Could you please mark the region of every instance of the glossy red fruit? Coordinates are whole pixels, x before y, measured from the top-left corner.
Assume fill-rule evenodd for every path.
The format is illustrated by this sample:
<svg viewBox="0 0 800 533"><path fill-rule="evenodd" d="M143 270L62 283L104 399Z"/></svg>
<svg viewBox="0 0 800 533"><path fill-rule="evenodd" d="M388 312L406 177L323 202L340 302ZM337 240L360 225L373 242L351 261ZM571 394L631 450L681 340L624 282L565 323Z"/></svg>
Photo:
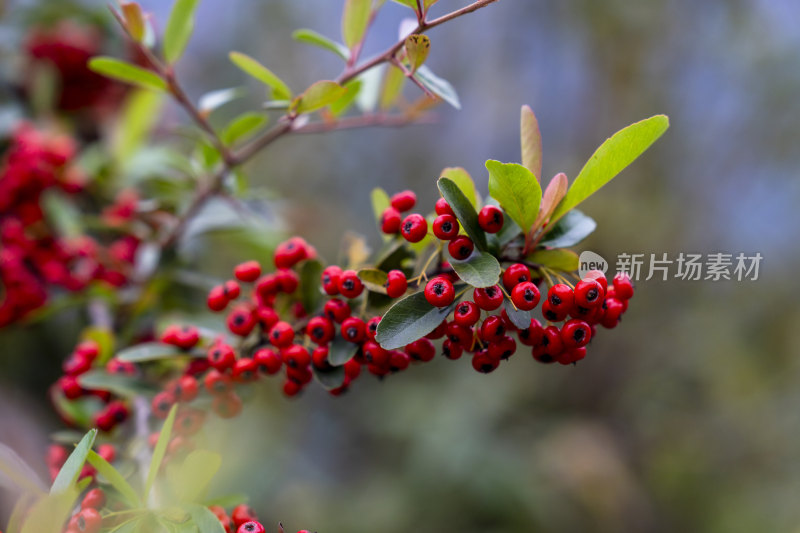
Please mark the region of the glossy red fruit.
<svg viewBox="0 0 800 533"><path fill-rule="evenodd" d="M325 303L323 310L324 315L335 322L340 323L348 317L351 313L350 306L344 301L338 298L334 298Z"/></svg>
<svg viewBox="0 0 800 533"><path fill-rule="evenodd" d="M538 305L540 298L540 293L535 284L529 281L516 284L511 293L511 300L517 308L524 311L528 311L533 309Z"/></svg>
<svg viewBox="0 0 800 533"><path fill-rule="evenodd" d="M554 310L559 313L562 311L566 314L574 303L574 294L572 288L565 284L554 284L548 291L547 299Z"/></svg>
<svg viewBox="0 0 800 533"><path fill-rule="evenodd" d="M215 369L211 369L204 378L204 386L208 392L215 395L229 391L233 384L231 377Z"/></svg>
<svg viewBox="0 0 800 533"><path fill-rule="evenodd" d="M392 207L388 207L383 211L381 218L381 231L386 234L395 234L401 231L402 220L402 216L398 210Z"/></svg>
<svg viewBox="0 0 800 533"><path fill-rule="evenodd" d="M288 322L280 321L271 328L268 336L271 343L278 348L282 348L290 345L294 339L294 331L292 327Z"/></svg>
<svg viewBox="0 0 800 533"><path fill-rule="evenodd" d="M580 307L592 309L601 305L605 297L602 285L597 281L593 279L584 279L577 283L573 292L574 304Z"/></svg>
<svg viewBox="0 0 800 533"><path fill-rule="evenodd" d="M608 283L607 279L605 275L602 271L598 270L589 270L583 277L583 279L592 279L598 282L602 286L604 294L608 289Z"/></svg>
<svg viewBox="0 0 800 533"><path fill-rule="evenodd" d="M482 373L487 374L492 372L499 366L500 360L491 357L485 349L475 354L472 359L472 365L475 370Z"/></svg>
<svg viewBox="0 0 800 533"><path fill-rule="evenodd" d="M435 211L437 215L446 215L444 214L455 216L455 214L448 202L443 198L439 198L435 204Z"/></svg>
<svg viewBox="0 0 800 533"><path fill-rule="evenodd" d="M459 343L455 343L448 339L444 341L442 348L443 350L443 355L449 359L453 360L457 360L462 356L463 352L463 347Z"/></svg>
<svg viewBox="0 0 800 533"><path fill-rule="evenodd" d="M433 343L429 339L423 338L406 345L404 350L411 360L422 362L427 362L433 360L436 354L436 349Z"/></svg>
<svg viewBox="0 0 800 533"><path fill-rule="evenodd" d="M99 512L95 509L91 508L81 510L77 516L78 518L76 523L78 531L81 533L95 533L99 532L102 526L102 518Z"/></svg>
<svg viewBox="0 0 800 533"><path fill-rule="evenodd" d="M170 392L162 391L154 396L153 400L151 402L151 414L155 417L162 420L166 418L175 402L175 398Z"/></svg>
<svg viewBox="0 0 800 533"><path fill-rule="evenodd" d="M504 216L501 209L492 205L487 205L482 208L478 215L478 224L486 233L497 233L502 229L504 221Z"/></svg>
<svg viewBox="0 0 800 533"><path fill-rule="evenodd" d="M191 402L197 397L199 390L199 386L195 377L187 375L179 377L173 389L173 394L178 402L187 403Z"/></svg>
<svg viewBox="0 0 800 533"><path fill-rule="evenodd" d="M456 307L453 319L455 323L463 326L470 327L477 323L480 317L480 309L474 302L468 301L462 301Z"/></svg>
<svg viewBox="0 0 800 533"><path fill-rule="evenodd" d="M265 533L265 529L262 524L256 521L247 521L238 526L236 533Z"/></svg>
<svg viewBox="0 0 800 533"><path fill-rule="evenodd" d="M503 360L507 359L515 353L517 348L516 343L512 337L506 335L501 337L495 341L490 343L487 350L488 355L494 359Z"/></svg>
<svg viewBox="0 0 800 533"><path fill-rule="evenodd" d="M440 215L433 221L432 228L434 234L438 239L445 240L451 240L458 236L460 228L459 224L455 216L447 214Z"/></svg>
<svg viewBox="0 0 800 533"><path fill-rule="evenodd" d="M509 266L503 273L502 280L504 285L507 290L512 290L517 284L531 281L531 276L530 269L525 265L520 263L516 263Z"/></svg>
<svg viewBox="0 0 800 533"><path fill-rule="evenodd" d="M231 372L231 377L236 381L242 383L248 383L256 380L258 376L258 364L251 358L244 357L237 360Z"/></svg>
<svg viewBox="0 0 800 533"><path fill-rule="evenodd" d="M272 326L278 322L280 318L277 312L271 307L258 306L254 312L256 320L257 320L263 330L268 331Z"/></svg>
<svg viewBox="0 0 800 533"><path fill-rule="evenodd" d="M403 219L400 231L402 235L408 242L415 243L421 241L427 233L428 229L428 225L426 220L421 214L413 213Z"/></svg>
<svg viewBox="0 0 800 533"><path fill-rule="evenodd" d="M311 361L313 366L318 369L322 370L326 370L331 368L328 357L329 355L329 348L326 346L317 346L311 353Z"/></svg>
<svg viewBox="0 0 800 533"><path fill-rule="evenodd" d="M276 282L277 280L279 290L284 293L289 294L294 293L297 289L299 285L299 277L293 270L285 269L279 269L275 274Z"/></svg>
<svg viewBox="0 0 800 533"><path fill-rule="evenodd" d="M346 270L340 275L337 286L340 293L343 296L350 299L358 297L362 292L364 287L362 282L354 270Z"/></svg>
<svg viewBox="0 0 800 533"><path fill-rule="evenodd" d="M100 353L100 347L97 342L90 340L80 342L75 348L73 353L84 357L93 362L96 360Z"/></svg>
<svg viewBox="0 0 800 533"><path fill-rule="evenodd" d="M435 277L428 281L424 290L424 294L427 302L436 307L445 307L451 304L455 298L455 290L452 283L448 278L442 277Z"/></svg>
<svg viewBox="0 0 800 533"><path fill-rule="evenodd" d="M387 273L387 281L384 286L387 291L387 295L391 298L397 298L405 294L408 285L406 275L400 270L392 270Z"/></svg>
<svg viewBox="0 0 800 533"><path fill-rule="evenodd" d="M281 356L287 367L292 369L305 368L311 363L311 355L305 347L299 344L293 344L287 347L286 347L281 350Z"/></svg>
<svg viewBox="0 0 800 533"><path fill-rule="evenodd" d="M340 330L343 339L349 342L359 344L366 338L366 325L360 318L351 316L346 319L342 322Z"/></svg>
<svg viewBox="0 0 800 533"><path fill-rule="evenodd" d="M612 281L615 293L615 297L623 301L628 300L633 297L634 292L634 288L629 276L623 273L620 273L615 276Z"/></svg>
<svg viewBox="0 0 800 533"><path fill-rule="evenodd" d="M329 318L322 316L311 318L306 327L306 333L311 341L318 345L324 345L331 341L335 335L335 329L333 323Z"/></svg>
<svg viewBox="0 0 800 533"><path fill-rule="evenodd" d="M236 355L234 350L230 345L219 342L210 347L207 353L207 358L212 367L221 372L231 369L234 365L236 360Z"/></svg>
<svg viewBox="0 0 800 533"><path fill-rule="evenodd" d="M389 360L388 367L391 372L399 372L404 370L409 367L410 362L410 358L406 353L398 351L391 351Z"/></svg>
<svg viewBox="0 0 800 533"><path fill-rule="evenodd" d="M242 402L238 395L231 391L214 396L212 404L212 409L220 418L227 419L235 417L242 411Z"/></svg>
<svg viewBox="0 0 800 533"><path fill-rule="evenodd" d="M448 324L446 334L448 339L454 343L459 344L465 348L471 347L473 338L473 333L471 328L457 324L455 321Z"/></svg>
<svg viewBox="0 0 800 533"><path fill-rule="evenodd" d="M532 319L529 328L520 330L516 333L521 343L528 346L536 346L541 344L544 336L544 329L537 319Z"/></svg>
<svg viewBox="0 0 800 533"><path fill-rule="evenodd" d="M506 329L504 322L498 315L493 315L486 318L481 325L480 331L481 339L486 342L493 342L497 341L505 335Z"/></svg>
<svg viewBox="0 0 800 533"><path fill-rule="evenodd" d="M545 353L555 358L563 351L564 347L560 330L554 326L548 326L544 331L543 345Z"/></svg>
<svg viewBox="0 0 800 533"><path fill-rule="evenodd" d="M493 286L484 288L476 288L473 292L473 300L482 310L491 311L498 309L502 304L504 296L498 285Z"/></svg>
<svg viewBox="0 0 800 533"><path fill-rule="evenodd" d="M390 200L391 207L398 210L400 212L404 212L413 208L416 204L416 194L410 190L404 190L406 191L399 192L392 196Z"/></svg>
<svg viewBox="0 0 800 533"><path fill-rule="evenodd" d="M252 331L257 323L257 319L254 315L252 307L248 304L239 304L232 309L227 318L227 328L234 334L243 337L247 337Z"/></svg>
<svg viewBox="0 0 800 533"><path fill-rule="evenodd" d="M224 286L219 285L212 288L209 292L207 299L207 305L210 310L218 312L223 310L227 307L229 300L225 292Z"/></svg>
<svg viewBox="0 0 800 533"><path fill-rule="evenodd" d="M339 278L342 274L342 270L339 266L331 265L324 269L321 275L321 285L326 294L333 296L339 294L338 284L339 282Z"/></svg>
<svg viewBox="0 0 800 533"><path fill-rule="evenodd" d="M388 364L391 355L390 352L382 348L377 342L371 341L366 341L363 346L364 359L369 363L380 366L384 366Z"/></svg>
<svg viewBox="0 0 800 533"><path fill-rule="evenodd" d="M289 269L301 261L308 257L308 246L304 239L297 237L293 237L277 245L274 254L274 262L277 269Z"/></svg>
<svg viewBox="0 0 800 533"><path fill-rule="evenodd" d="M241 293L241 288L239 284L234 280L229 280L224 283L223 287L225 291L227 297L229 301L233 300L239 297Z"/></svg>
<svg viewBox="0 0 800 533"><path fill-rule="evenodd" d="M234 268L234 276L239 280L245 282L252 282L258 279L261 274L261 265L255 260L242 263L238 265Z"/></svg>
<svg viewBox="0 0 800 533"><path fill-rule="evenodd" d="M371 318L367 321L366 328L366 337L370 340L375 340L375 338L377 331L378 324L380 323L382 316L376 316Z"/></svg>
<svg viewBox="0 0 800 533"><path fill-rule="evenodd" d="M245 504L240 504L233 508L230 516L233 521L235 526L239 527L246 523L251 521L255 522L257 520L257 516L254 510Z"/></svg>
<svg viewBox="0 0 800 533"><path fill-rule="evenodd" d="M561 337L565 348L570 349L584 346L588 344L592 336L590 325L581 320L573 319L566 322L561 329Z"/></svg>
<svg viewBox="0 0 800 533"><path fill-rule="evenodd" d="M99 488L95 488L88 491L81 502L81 509L85 509L89 508L99 510L104 507L106 500L105 492Z"/></svg>
<svg viewBox="0 0 800 533"><path fill-rule="evenodd" d="M269 375L273 375L280 371L283 364L282 358L274 351L268 348L260 348L253 353L253 358L260 372Z"/></svg>
<svg viewBox="0 0 800 533"><path fill-rule="evenodd" d="M448 246L448 251L451 257L456 260L465 260L470 257L474 249L474 243L468 236L459 236L451 240Z"/></svg>

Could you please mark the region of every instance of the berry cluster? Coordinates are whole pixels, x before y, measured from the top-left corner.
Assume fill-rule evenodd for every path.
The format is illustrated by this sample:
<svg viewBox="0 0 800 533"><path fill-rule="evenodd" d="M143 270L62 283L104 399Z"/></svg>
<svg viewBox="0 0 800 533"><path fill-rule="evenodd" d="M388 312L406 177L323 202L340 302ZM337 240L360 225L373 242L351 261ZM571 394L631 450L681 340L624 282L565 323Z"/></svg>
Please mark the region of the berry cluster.
<svg viewBox="0 0 800 533"><path fill-rule="evenodd" d="M75 194L83 189L84 176L72 163L76 152L75 143L67 136L40 131L28 124L23 124L15 132L0 175L0 280L4 292L0 296L0 327L23 318L46 303L48 296L48 285L57 286L72 291L81 290L96 279L118 287L126 283L140 240L132 235L124 235L105 248L91 237L84 235L70 239L59 237L48 224L43 208L43 195L50 189L57 189L66 194Z"/></svg>

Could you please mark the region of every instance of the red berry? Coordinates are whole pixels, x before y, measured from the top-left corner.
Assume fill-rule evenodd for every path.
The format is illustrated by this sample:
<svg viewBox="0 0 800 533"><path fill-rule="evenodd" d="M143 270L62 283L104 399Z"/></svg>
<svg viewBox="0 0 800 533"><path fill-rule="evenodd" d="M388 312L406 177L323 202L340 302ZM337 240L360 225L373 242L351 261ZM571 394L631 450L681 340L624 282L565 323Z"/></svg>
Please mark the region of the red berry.
<svg viewBox="0 0 800 533"><path fill-rule="evenodd" d="M293 267L294 265L308 257L307 243L302 239L298 237L293 237L279 244L276 248L274 254L274 262L277 269L287 269Z"/></svg>
<svg viewBox="0 0 800 533"><path fill-rule="evenodd" d="M374 340L377 332L377 327L380 322L382 317L378 316L374 316L368 321L366 325L366 337L370 340Z"/></svg>
<svg viewBox="0 0 800 533"><path fill-rule="evenodd" d="M530 328L519 330L517 334L521 343L528 346L536 346L541 344L544 336L544 329L537 319L531 319Z"/></svg>
<svg viewBox="0 0 800 533"><path fill-rule="evenodd" d="M557 359L559 363L564 365L573 364L582 359L585 358L587 351L585 347L577 347L566 350L559 355Z"/></svg>
<svg viewBox="0 0 800 533"><path fill-rule="evenodd" d="M529 281L528 281L517 284L511 292L511 300L518 309L525 311L529 311L535 308L540 299L540 293L535 284Z"/></svg>
<svg viewBox="0 0 800 533"><path fill-rule="evenodd" d="M293 344L286 347L281 350L281 356L285 364L290 368L306 368L311 362L311 356L307 349L303 346L298 344Z"/></svg>
<svg viewBox="0 0 800 533"><path fill-rule="evenodd" d="M289 379L287 379L283 385L283 392L285 396L290 397L294 397L302 391L303 386L299 383Z"/></svg>
<svg viewBox="0 0 800 533"><path fill-rule="evenodd" d="M325 303L323 308L323 312L327 317L335 322L340 323L351 314L351 310L349 306L345 301L335 298Z"/></svg>
<svg viewBox="0 0 800 533"><path fill-rule="evenodd" d="M207 354L208 360L212 367L213 367L220 372L223 372L233 367L236 360L235 350L229 345L221 342L211 346Z"/></svg>
<svg viewBox="0 0 800 533"><path fill-rule="evenodd" d="M337 286L340 293L345 297L350 299L358 297L362 292L364 287L362 282L354 270L346 270L340 275Z"/></svg>
<svg viewBox="0 0 800 533"><path fill-rule="evenodd" d="M329 295L333 296L339 294L338 284L340 275L342 274L342 270L339 266L331 265L324 269L321 276L321 283L324 291Z"/></svg>
<svg viewBox="0 0 800 533"><path fill-rule="evenodd" d="M589 343L592 336L590 326L584 321L576 319L573 319L566 322L561 329L561 338L565 348L570 349L584 346Z"/></svg>
<svg viewBox="0 0 800 533"><path fill-rule="evenodd" d="M628 300L633 297L634 291L633 285L628 275L623 273L620 273L615 276L612 281L615 293L615 297L623 301Z"/></svg>
<svg viewBox="0 0 800 533"><path fill-rule="evenodd" d="M443 198L439 198L436 202L435 207L435 211L437 215L446 215L444 214L455 216L455 214L452 209L448 202Z"/></svg>
<svg viewBox="0 0 800 533"><path fill-rule="evenodd" d="M559 322L565 319L568 314L569 309L564 309L563 306L560 308L556 308L552 305L550 299L545 300L542 306L542 314L545 319L550 322Z"/></svg>
<svg viewBox="0 0 800 533"><path fill-rule="evenodd" d="M406 190L393 195L390 202L392 207L400 212L404 212L413 208L416 203L416 194L412 191Z"/></svg>
<svg viewBox="0 0 800 533"><path fill-rule="evenodd" d="M237 360L232 371L231 376L235 381L243 383L254 381L258 376L258 364L251 358L244 358L244 357Z"/></svg>
<svg viewBox="0 0 800 533"><path fill-rule="evenodd" d="M406 275L400 270L392 270L387 273L387 282L384 284L387 291L387 295L391 298L397 298L403 295L406 291L408 285Z"/></svg>
<svg viewBox="0 0 800 533"><path fill-rule="evenodd" d="M435 277L428 281L424 290L424 294L427 302L436 307L445 307L451 304L455 298L455 290L452 283L448 278L442 277Z"/></svg>
<svg viewBox="0 0 800 533"><path fill-rule="evenodd" d="M448 251L451 257L456 260L465 260L470 257L474 249L474 243L468 236L459 236L448 243Z"/></svg>
<svg viewBox="0 0 800 533"><path fill-rule="evenodd" d="M234 508L230 515L236 527L239 527L248 522L257 520L257 517L254 511L247 504L240 504ZM245 530L249 532L251 530Z"/></svg>
<svg viewBox="0 0 800 533"><path fill-rule="evenodd" d="M280 318L277 312L272 307L267 307L259 306L254 313L257 320L263 330L269 330L274 324L278 322Z"/></svg>
<svg viewBox="0 0 800 533"><path fill-rule="evenodd" d="M173 395L165 391L156 394L151 403L151 412L153 416L159 419L165 419L175 402Z"/></svg>
<svg viewBox="0 0 800 533"><path fill-rule="evenodd" d="M215 369L211 369L206 375L204 379L204 386L209 393L216 395L230 390L232 386L232 379L228 376Z"/></svg>
<svg viewBox="0 0 800 533"><path fill-rule="evenodd" d="M399 372L406 369L410 363L410 358L406 353L398 351L391 351L389 359L389 370L392 372Z"/></svg>
<svg viewBox="0 0 800 533"><path fill-rule="evenodd" d="M351 316L344 320L341 325L341 335L346 341L354 343L360 343L365 339L366 333L366 324L359 318Z"/></svg>
<svg viewBox="0 0 800 533"><path fill-rule="evenodd" d="M281 357L271 349L267 348L259 348L253 355L253 360L255 361L258 368L262 373L270 375L276 374L281 369L283 362Z"/></svg>
<svg viewBox="0 0 800 533"><path fill-rule="evenodd" d="M223 287L226 295L229 301L234 300L239 297L241 293L241 289L239 284L234 280L229 280L224 283Z"/></svg>
<svg viewBox="0 0 800 533"><path fill-rule="evenodd" d="M62 365L63 372L68 376L77 376L86 373L91 368L92 364L91 360L81 354L75 353L66 359Z"/></svg>
<svg viewBox="0 0 800 533"><path fill-rule="evenodd" d="M275 274L280 291L289 294L295 292L299 285L299 277L294 271L286 269L280 269Z"/></svg>
<svg viewBox="0 0 800 533"><path fill-rule="evenodd" d="M463 348L459 343L455 343L448 339L443 344L443 355L449 359L453 360L457 360L462 356L463 352Z"/></svg>
<svg viewBox="0 0 800 533"><path fill-rule="evenodd" d="M93 362L99 356L100 352L100 347L97 342L90 340L79 342L79 344L74 348L74 353L82 356L88 359Z"/></svg>
<svg viewBox="0 0 800 533"><path fill-rule="evenodd" d="M456 322L450 322L447 327L447 337L451 342L459 344L467 349L471 346L473 335L471 328L457 324Z"/></svg>
<svg viewBox="0 0 800 533"><path fill-rule="evenodd" d="M589 270L584 277L584 279L593 279L599 283L602 286L604 294L608 289L608 283L607 279L602 271L598 270Z"/></svg>
<svg viewBox="0 0 800 533"><path fill-rule="evenodd" d="M486 233L497 233L502 229L504 221L504 216L501 209L493 205L487 205L482 208L478 216L478 224Z"/></svg>
<svg viewBox="0 0 800 533"><path fill-rule="evenodd" d="M435 357L436 351L435 347L429 339L423 338L406 345L405 350L404 350L411 360L423 362L431 361Z"/></svg>
<svg viewBox="0 0 800 533"><path fill-rule="evenodd" d="M76 523L77 529L80 533L96 533L100 531L102 524L102 518L99 512L95 509L91 508L81 510L77 516L78 518Z"/></svg>
<svg viewBox="0 0 800 533"><path fill-rule="evenodd" d="M318 346L312 351L311 356L311 360L314 367L323 370L331 368L328 358L329 352L329 348L326 346Z"/></svg>
<svg viewBox="0 0 800 533"><path fill-rule="evenodd" d="M488 311L496 310L502 305L503 299L503 293L497 285L484 288L476 288L473 292L473 301L482 309Z"/></svg>
<svg viewBox="0 0 800 533"><path fill-rule="evenodd" d="M200 341L200 334L198 329L193 326L186 325L178 328L175 334L174 344L178 347L184 350L189 350L195 346Z"/></svg>
<svg viewBox="0 0 800 533"><path fill-rule="evenodd" d="M395 234L400 231L402 223L402 216L398 210L392 207L388 207L383 211L381 218L381 231L386 234Z"/></svg>
<svg viewBox="0 0 800 533"><path fill-rule="evenodd" d="M346 377L352 380L356 379L360 375L361 369L361 364L353 358L348 361L343 365Z"/></svg>
<svg viewBox="0 0 800 533"><path fill-rule="evenodd" d="M367 362L379 366L384 366L388 364L391 355L390 352L384 349L377 343L373 341L368 341L364 343L363 348L364 356Z"/></svg>
<svg viewBox="0 0 800 533"><path fill-rule="evenodd" d="M604 291L601 284L597 281L593 279L584 279L577 283L574 290L574 304L580 307L587 308L594 308L600 306L604 299Z"/></svg>
<svg viewBox="0 0 800 533"><path fill-rule="evenodd" d="M605 302L605 312L600 324L607 329L612 329L617 326L624 311L624 304L615 298L608 298Z"/></svg>
<svg viewBox="0 0 800 533"><path fill-rule="evenodd" d="M474 302L468 301L463 301L457 305L454 314L454 322L463 326L470 327L477 323L480 317L480 310Z"/></svg>
<svg viewBox="0 0 800 533"><path fill-rule="evenodd" d="M207 304L210 310L215 311L223 311L229 302L223 286L219 285L211 289L208 295Z"/></svg>
<svg viewBox="0 0 800 533"><path fill-rule="evenodd" d="M475 354L472 359L472 366L476 371L487 374L492 372L499 366L500 360L498 359L494 359L484 350Z"/></svg>
<svg viewBox="0 0 800 533"><path fill-rule="evenodd" d="M238 395L237 395L231 391L214 396L212 404L212 410L221 418L226 419L235 417L242 411L242 402Z"/></svg>
<svg viewBox="0 0 800 533"><path fill-rule="evenodd" d="M402 235L408 242L415 243L421 241L426 236L428 229L426 220L422 215L415 213L409 215L402 221L401 230L400 229Z"/></svg>
<svg viewBox="0 0 800 533"><path fill-rule="evenodd" d="M432 227L434 235L441 240L452 240L457 236L460 228L459 224L456 218L452 215L445 214L437 217L434 221Z"/></svg>
<svg viewBox="0 0 800 533"><path fill-rule="evenodd" d="M480 331L481 339L486 342L494 342L500 339L506 333L506 328L502 319L498 315L493 315L486 318L481 325Z"/></svg>
<svg viewBox="0 0 800 533"><path fill-rule="evenodd" d="M238 526L237 533L265 533L265 529L262 524L256 521L247 521Z"/></svg>
<svg viewBox="0 0 800 533"><path fill-rule="evenodd" d="M525 265L520 263L516 263L511 265L504 271L502 279L504 285L507 290L512 290L517 284L525 282L531 281L530 269Z"/></svg>
<svg viewBox="0 0 800 533"><path fill-rule="evenodd" d="M242 263L238 265L234 268L234 276L239 280L245 282L252 282L259 278L261 274L261 267L258 261L253 260Z"/></svg>
<svg viewBox="0 0 800 533"><path fill-rule="evenodd" d="M270 329L269 335L269 339L272 344L278 348L282 348L290 345L294 338L294 331L292 327L288 322L280 321Z"/></svg>
<svg viewBox="0 0 800 533"><path fill-rule="evenodd" d="M564 349L563 342L560 331L556 326L548 326L544 331L543 345L545 353L546 353L555 359Z"/></svg>
<svg viewBox="0 0 800 533"><path fill-rule="evenodd" d="M574 296L572 288L564 284L554 284L549 290L547 300L555 312L559 314L562 312L566 315L574 302Z"/></svg>
<svg viewBox="0 0 800 533"><path fill-rule="evenodd" d="M199 387L197 381L194 377L187 375L179 377L174 388L173 393L178 402L187 403L193 401L197 396Z"/></svg>
<svg viewBox="0 0 800 533"><path fill-rule="evenodd" d="M306 327L306 333L311 340L313 342L318 345L324 345L331 341L335 335L335 329L333 323L329 318L320 316L310 319Z"/></svg>
<svg viewBox="0 0 800 533"><path fill-rule="evenodd" d="M509 358L515 353L517 346L513 338L509 336L503 336L493 342L490 342L487 351L489 356L498 360L504 360Z"/></svg>
<svg viewBox="0 0 800 533"><path fill-rule="evenodd" d="M81 502L81 509L85 509L89 508L97 510L102 509L106 501L106 497L104 491L99 488L95 488L88 491Z"/></svg>

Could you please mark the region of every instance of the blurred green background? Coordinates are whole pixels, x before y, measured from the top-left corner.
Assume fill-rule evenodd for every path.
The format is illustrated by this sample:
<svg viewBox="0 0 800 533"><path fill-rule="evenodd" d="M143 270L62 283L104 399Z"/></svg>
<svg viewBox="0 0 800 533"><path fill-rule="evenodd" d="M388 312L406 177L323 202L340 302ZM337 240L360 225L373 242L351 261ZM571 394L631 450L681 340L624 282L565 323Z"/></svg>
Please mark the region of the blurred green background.
<svg viewBox="0 0 800 533"><path fill-rule="evenodd" d="M792 0L715 1L657 0L500 0L496 5L432 31L431 67L456 85L464 109L438 108L438 123L399 130L366 130L284 139L248 167L255 184L275 192L288 230L305 236L326 257L335 259L342 232L355 228L377 243L369 201L370 188L416 189L426 210L436 199L435 180L443 166L464 166L486 192L485 159L519 159L518 116L522 103L534 107L543 133L545 179L563 170L571 179L604 138L627 124L660 112L670 115L672 128L644 157L582 207L598 221L598 231L579 247L613 259L618 253L762 253L759 281L641 281L624 323L613 332L601 331L586 360L574 367L541 366L522 352L490 376L476 374L467 361L438 360L381 382L362 377L345 397L332 398L315 386L293 402L282 398L272 382L238 420L218 424L211 434L227 456L218 491L247 492L264 521L323 533L396 532L662 532L683 530L709 532L800 531L800 350L798 291L800 169L800 5ZM228 63L226 53L235 48L259 58L297 88L338 74L341 65L332 54L291 41L291 31L302 26L338 37L341 0L202 0L195 37L180 70L192 95L241 83L244 76ZM55 322L3 333L0 385L0 439L38 459L56 422L48 411L40 384L54 381L59 360L75 339L67 316ZM389 1L381 13L367 43L367 56L395 42L399 20L411 12ZM163 23L171 3L163 0L141 0ZM166 126L186 120L179 109L169 108L164 117ZM431 12L444 13L467 2L441 0ZM250 107L260 103L253 89Z"/></svg>

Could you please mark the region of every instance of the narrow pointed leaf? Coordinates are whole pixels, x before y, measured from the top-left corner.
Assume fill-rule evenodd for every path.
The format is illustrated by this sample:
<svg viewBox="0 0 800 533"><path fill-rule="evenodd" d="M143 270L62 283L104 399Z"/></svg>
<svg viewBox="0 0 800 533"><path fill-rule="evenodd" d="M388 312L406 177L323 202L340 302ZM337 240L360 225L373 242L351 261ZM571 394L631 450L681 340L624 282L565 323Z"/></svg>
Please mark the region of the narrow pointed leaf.
<svg viewBox="0 0 800 533"><path fill-rule="evenodd" d="M322 48L332 52L341 58L347 61L349 54L348 48L336 42L329 38L309 29L299 29L292 33L292 37L296 40Z"/></svg>
<svg viewBox="0 0 800 533"><path fill-rule="evenodd" d="M141 362L169 358L182 354L181 350L174 346L158 342L149 342L136 345L118 352L117 357L121 360L127 362Z"/></svg>
<svg viewBox="0 0 800 533"><path fill-rule="evenodd" d="M178 404L172 405L172 407L161 429L158 440L154 449L149 469L144 492L144 499L146 502L161 467L171 435L177 410Z"/></svg>
<svg viewBox="0 0 800 533"><path fill-rule="evenodd" d="M127 26L127 29L134 41L141 43L145 36L146 30L146 26L143 14L140 5L135 2L122 2L120 6L122 11L122 14Z"/></svg>
<svg viewBox="0 0 800 533"><path fill-rule="evenodd" d="M483 253L476 248L468 259L462 261L451 259L450 263L456 273L462 281L474 287L481 288L489 287L497 284L501 271L501 266L495 257L488 253Z"/></svg>
<svg viewBox="0 0 800 533"><path fill-rule="evenodd" d="M155 73L127 62L110 57L100 56L91 59L88 63L89 69L97 73L116 80L135 85L146 89L166 91L168 86L165 81Z"/></svg>
<svg viewBox="0 0 800 533"><path fill-rule="evenodd" d="M50 495L54 494L65 493L74 487L89 452L94 443L97 433L97 429L93 429L88 432L76 446L60 470L53 483L50 490Z"/></svg>
<svg viewBox="0 0 800 533"><path fill-rule="evenodd" d="M412 73L417 71L424 63L427 58L430 51L430 39L427 35L421 34L411 34L405 40L405 46L406 56L409 62L410 69Z"/></svg>
<svg viewBox="0 0 800 533"><path fill-rule="evenodd" d="M498 161L490 160L486 162L486 167L489 172L489 191L492 197L498 201L503 209L520 227L526 233L530 230L537 218L542 197L542 192L538 182L532 173L524 166L512 163L502 163Z"/></svg>
<svg viewBox="0 0 800 533"><path fill-rule="evenodd" d="M342 20L342 33L345 44L351 51L362 39L368 26L369 22L372 0L346 0Z"/></svg>
<svg viewBox="0 0 800 533"><path fill-rule="evenodd" d="M108 391L127 398L132 398L138 395L148 395L157 392L155 388L148 385L140 379L135 377L121 374L109 374L105 370L99 369L86 372L78 377L79 384L84 388L90 390L97 390Z"/></svg>
<svg viewBox="0 0 800 533"><path fill-rule="evenodd" d="M199 110L204 114L208 114L228 103L245 96L246 92L242 87L231 87L212 91L207 93L200 97L198 104Z"/></svg>
<svg viewBox="0 0 800 533"><path fill-rule="evenodd" d="M171 12L164 34L164 55L167 62L171 64L178 60L182 55L191 36L194 26L195 10L199 0L176 0Z"/></svg>
<svg viewBox="0 0 800 533"><path fill-rule="evenodd" d="M454 212L457 218L468 235L473 241L478 249L482 250L486 250L487 245L485 233L480 227L478 223L478 215L473 205L467 198L458 186L450 178L442 177L437 182L439 190Z"/></svg>
<svg viewBox="0 0 800 533"><path fill-rule="evenodd" d="M134 489L120 473L102 457L93 451L90 451L87 457L88 461L109 484L126 499L129 504L134 507L141 506L142 502Z"/></svg>
<svg viewBox="0 0 800 533"><path fill-rule="evenodd" d="M548 220L557 206L566 194L568 187L568 181L565 173L559 173L551 180L544 192L538 216L533 228L538 228Z"/></svg>
<svg viewBox="0 0 800 533"><path fill-rule="evenodd" d="M559 248L545 250L538 250L534 252L527 257L528 261L542 265L552 269L567 272L572 272L578 269L579 263L579 256L571 250Z"/></svg>
<svg viewBox="0 0 800 533"><path fill-rule="evenodd" d="M380 100L380 108L384 110L388 110L392 108L401 94L406 78L404 74L400 69L393 65L390 65L386 68L381 89Z"/></svg>
<svg viewBox="0 0 800 533"><path fill-rule="evenodd" d="M4 487L10 491L16 492L20 489L34 493L43 493L46 489L35 470L29 465L10 447L0 442L0 487Z"/></svg>
<svg viewBox="0 0 800 533"><path fill-rule="evenodd" d="M522 164L531 171L537 180L541 180L542 168L542 141L538 122L532 110L528 105L522 106L521 117L521 148Z"/></svg>
<svg viewBox="0 0 800 533"><path fill-rule="evenodd" d="M229 54L229 58L235 65L248 74L271 88L275 99L279 100L292 99L292 93L288 86L277 76L273 72L256 60L249 56L240 52L233 51Z"/></svg>
<svg viewBox="0 0 800 533"><path fill-rule="evenodd" d="M261 113L250 111L242 114L234 118L223 130L221 134L221 138L226 145L232 145L252 135L265 126L268 122L267 116Z"/></svg>
<svg viewBox="0 0 800 533"><path fill-rule="evenodd" d="M349 109L351 105L357 98L363 84L361 80L356 79L348 82L344 85L347 91L343 96L331 104L329 108L331 113L337 117L345 113Z"/></svg>
<svg viewBox="0 0 800 533"><path fill-rule="evenodd" d="M443 308L437 308L428 303L423 292L420 291L398 301L386 312L378 325L376 340L384 349L391 350L400 348L423 337L435 329L455 307L455 303Z"/></svg>
<svg viewBox="0 0 800 533"><path fill-rule="evenodd" d="M292 104L297 113L309 113L327 106L343 97L348 90L334 81L322 80L313 84L302 93Z"/></svg>
<svg viewBox="0 0 800 533"><path fill-rule="evenodd" d="M631 125L617 132L600 146L590 158L578 175L564 198L556 209L551 218L554 222L590 196L616 176L625 168L634 161L662 135L669 128L669 118L664 115L657 115Z"/></svg>
<svg viewBox="0 0 800 533"><path fill-rule="evenodd" d="M464 168L458 167L447 167L440 172L440 177L446 177L453 181L458 187L470 203L471 203L477 212L481 207L481 199L476 190L474 182L470 175Z"/></svg>

